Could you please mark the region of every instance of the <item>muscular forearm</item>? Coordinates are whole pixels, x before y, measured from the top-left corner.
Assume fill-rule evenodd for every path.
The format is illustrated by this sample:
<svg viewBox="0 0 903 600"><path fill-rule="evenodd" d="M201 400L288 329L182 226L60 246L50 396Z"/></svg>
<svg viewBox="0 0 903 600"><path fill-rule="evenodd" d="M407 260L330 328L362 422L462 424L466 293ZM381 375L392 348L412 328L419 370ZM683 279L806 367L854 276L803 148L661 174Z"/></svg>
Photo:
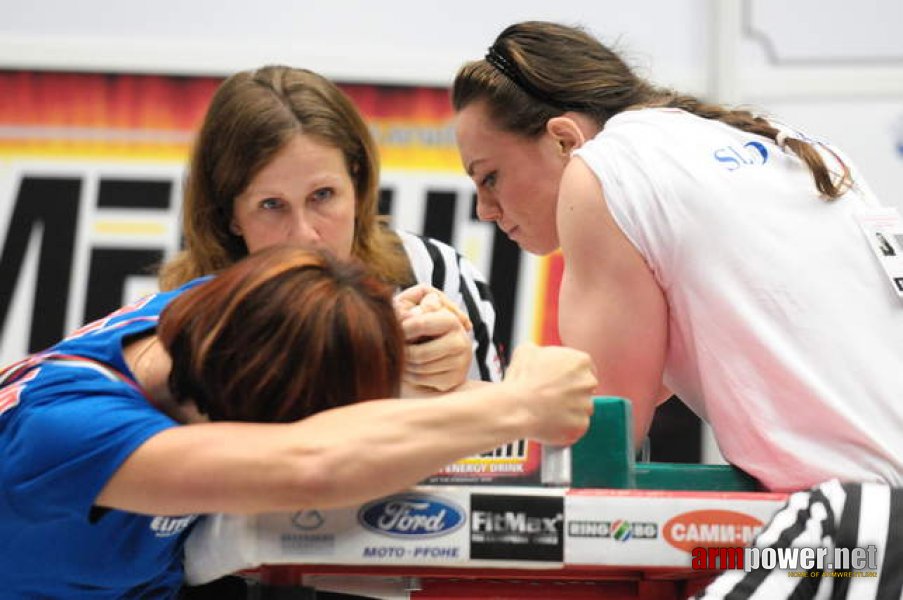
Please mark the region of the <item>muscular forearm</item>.
<svg viewBox="0 0 903 600"><path fill-rule="evenodd" d="M571 445L587 428L592 407L589 396L596 383L587 354L560 347L540 348L528 345L517 348L503 384L467 383L468 389L429 399L369 401L329 410L292 424L208 423L173 427L156 434L139 446L111 477L96 499L96 505L155 515L173 515L201 512L247 513L350 505L410 486L458 458L484 451L510 440L528 438L552 445Z"/></svg>
<svg viewBox="0 0 903 600"><path fill-rule="evenodd" d="M443 396L453 392L458 392L476 389L491 384L491 382L476 380L465 380L454 388L444 392L430 388L402 383L401 392L401 397L405 399L425 399Z"/></svg>
<svg viewBox="0 0 903 600"><path fill-rule="evenodd" d="M475 381L467 392L456 392L432 399L380 400L360 403L320 413L301 422L286 424L213 423L176 427L150 438L124 463L97 498L97 505L150 514L173 515L200 512L252 513L313 507L326 508L352 504L410 486L454 460L524 436L529 417L507 384L485 385Z"/></svg>
<svg viewBox="0 0 903 600"><path fill-rule="evenodd" d="M304 435L306 460L322 471L323 477L319 484L312 486L310 501L320 508L354 503L396 491L419 481L460 457L483 451L524 435L527 416L514 402L500 402L497 396L502 390L481 386L482 382L468 382L468 393L453 393L430 399L374 402L355 406L355 418L350 422L339 410L322 413L297 426L313 433Z"/></svg>

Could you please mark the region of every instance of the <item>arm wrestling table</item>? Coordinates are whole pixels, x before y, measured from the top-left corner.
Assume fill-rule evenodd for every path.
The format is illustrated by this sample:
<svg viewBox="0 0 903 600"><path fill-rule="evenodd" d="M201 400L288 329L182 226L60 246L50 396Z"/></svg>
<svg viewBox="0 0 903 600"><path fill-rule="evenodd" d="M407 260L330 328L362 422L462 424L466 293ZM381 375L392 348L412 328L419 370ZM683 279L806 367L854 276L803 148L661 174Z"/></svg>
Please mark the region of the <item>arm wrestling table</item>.
<svg viewBox="0 0 903 600"><path fill-rule="evenodd" d="M191 583L201 583L241 569L259 581L260 598L289 598L292 587L339 590L387 599L529 598L662 600L687 597L702 588L717 571L692 568L694 548L746 546L783 503L787 495L757 491L756 481L728 465L682 465L634 462L629 403L620 398L598 397L589 431L570 451L569 460L538 460L539 445L523 443L516 459L498 452L483 456L483 463L509 465L498 469L479 465L479 457L462 460L424 484L402 493L347 509L301 511L238 517L223 515L206 518L195 530L186 545L186 574ZM567 482L571 485L542 485L542 481ZM512 480L533 485L510 485ZM519 460L525 468L512 467Z"/></svg>

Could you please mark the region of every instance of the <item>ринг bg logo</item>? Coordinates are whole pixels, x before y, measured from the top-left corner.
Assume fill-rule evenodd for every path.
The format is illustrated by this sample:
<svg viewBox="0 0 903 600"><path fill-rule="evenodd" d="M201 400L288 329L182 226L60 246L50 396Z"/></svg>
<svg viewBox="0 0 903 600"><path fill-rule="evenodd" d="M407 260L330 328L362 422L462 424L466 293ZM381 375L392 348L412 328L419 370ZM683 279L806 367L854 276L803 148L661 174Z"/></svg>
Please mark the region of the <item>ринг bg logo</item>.
<svg viewBox="0 0 903 600"><path fill-rule="evenodd" d="M411 538L433 537L444 535L461 527L465 520L464 510L449 500L435 496L415 493L407 493L380 499L363 506L358 513L358 519L362 526L374 532L394 537Z"/></svg>

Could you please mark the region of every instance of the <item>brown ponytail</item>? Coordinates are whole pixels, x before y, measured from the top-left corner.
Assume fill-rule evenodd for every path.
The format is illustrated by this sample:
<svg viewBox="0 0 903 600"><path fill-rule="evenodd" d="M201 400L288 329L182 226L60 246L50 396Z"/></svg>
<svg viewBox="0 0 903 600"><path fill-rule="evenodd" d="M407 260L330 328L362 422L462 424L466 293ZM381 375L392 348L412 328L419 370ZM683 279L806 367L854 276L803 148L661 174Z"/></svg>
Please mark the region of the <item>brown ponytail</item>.
<svg viewBox="0 0 903 600"><path fill-rule="evenodd" d="M749 110L729 109L717 104L706 103L695 97L687 95L679 95L658 91L659 101L652 104L681 109L706 119L718 120L738 129L772 139L777 143L779 130L763 117L753 115ZM833 200L845 193L852 186L852 177L848 166L832 150L823 146L836 160L843 171L839 174L830 171L824 161L822 156L815 147L813 142L789 136L783 143L783 147L789 149L805 163L810 171L816 188L826 200Z"/></svg>
<svg viewBox="0 0 903 600"><path fill-rule="evenodd" d="M765 119L744 110L733 110L653 86L635 74L617 54L580 28L535 21L515 24L505 29L491 46L487 59L468 63L459 70L452 88L452 102L456 112L477 101L485 102L490 116L500 129L529 137L540 135L549 119L573 109L589 116L601 127L614 115L629 109L645 106L664 106L678 108L707 119L718 120L739 129L775 140L779 130ZM843 194L852 184L849 168L834 154L843 171L839 174L830 172L819 152L809 140L787 139L784 145L804 161L811 172L816 188L826 199L834 199Z"/></svg>

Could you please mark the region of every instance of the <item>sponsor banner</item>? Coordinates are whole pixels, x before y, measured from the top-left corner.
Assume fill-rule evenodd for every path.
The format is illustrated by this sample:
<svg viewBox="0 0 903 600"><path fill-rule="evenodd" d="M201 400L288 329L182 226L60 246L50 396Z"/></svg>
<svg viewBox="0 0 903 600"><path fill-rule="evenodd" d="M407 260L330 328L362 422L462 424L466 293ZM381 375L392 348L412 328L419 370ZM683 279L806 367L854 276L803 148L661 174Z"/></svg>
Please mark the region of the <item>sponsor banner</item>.
<svg viewBox="0 0 903 600"><path fill-rule="evenodd" d="M412 490L346 509L300 511L250 516L214 516L203 520L194 530L187 545L187 568L193 582L264 564L305 564L382 566L401 565L470 568L523 568L546 569L574 566L661 567L691 571L705 548L728 548L746 544L784 503L787 495L770 493L688 492L629 490L568 490L560 488L420 486Z"/></svg>
<svg viewBox="0 0 903 600"><path fill-rule="evenodd" d="M173 255L179 248L182 188L191 142L220 78L125 74L62 73L0 70L0 213L0 364L8 364L57 341L79 326L156 289L153 267ZM474 205L474 184L464 175L454 143L451 108L445 88L339 84L365 115L381 152L380 210L389 216L393 226L451 243L485 274L497 305L496 331L506 353L517 341L557 342L554 302L560 277L560 258L537 258L526 255L492 224L478 222ZM509 476L521 466L511 463L512 472L486 469L478 480Z"/></svg>
<svg viewBox="0 0 903 600"><path fill-rule="evenodd" d="M736 494L717 492L656 492L637 490L581 490L569 492L565 499L565 563L580 565L601 565L691 567L693 548L747 545L785 501L783 494Z"/></svg>
<svg viewBox="0 0 903 600"><path fill-rule="evenodd" d="M680 513L670 518L663 526L665 541L673 547L686 552L690 552L697 547L745 546L750 544L764 524L762 520L749 514L732 509L719 509L696 510Z"/></svg>
<svg viewBox="0 0 903 600"><path fill-rule="evenodd" d="M542 447L539 443L528 440L519 440L504 445L482 454L460 460L444 468L425 482L431 484L457 484L476 485L480 484L509 485L541 485L541 463Z"/></svg>
<svg viewBox="0 0 903 600"><path fill-rule="evenodd" d="M547 495L503 494L474 493L471 498L470 525L470 558L477 560L522 560L561 563L564 558L564 498L553 490Z"/></svg>
<svg viewBox="0 0 903 600"><path fill-rule="evenodd" d="M440 489L423 487L416 490L379 499L352 509L311 510L263 515L258 518L255 543L262 563L366 564L377 565L405 564L458 565L468 559L467 546L468 541L466 524L469 508L469 491L459 488Z"/></svg>

